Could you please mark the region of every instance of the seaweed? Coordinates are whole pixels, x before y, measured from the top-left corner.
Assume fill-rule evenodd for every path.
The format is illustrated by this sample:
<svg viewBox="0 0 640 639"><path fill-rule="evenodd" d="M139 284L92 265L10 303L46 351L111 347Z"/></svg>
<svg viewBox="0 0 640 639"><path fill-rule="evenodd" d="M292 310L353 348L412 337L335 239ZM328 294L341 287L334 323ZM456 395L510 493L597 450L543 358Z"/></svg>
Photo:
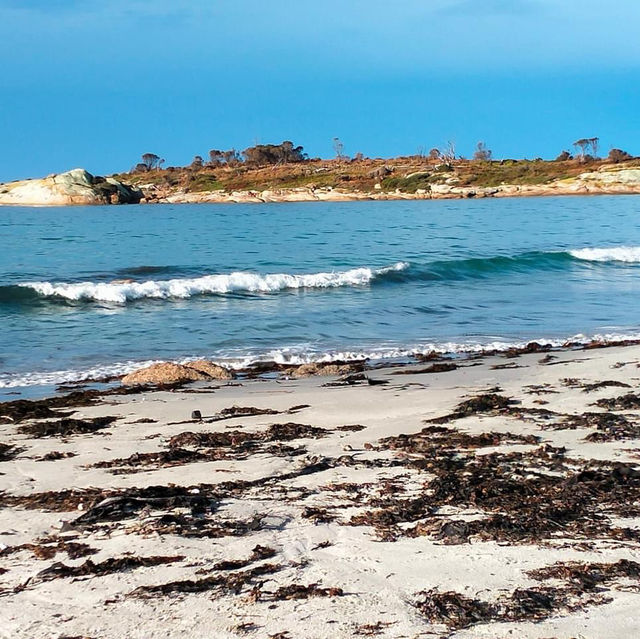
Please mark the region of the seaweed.
<svg viewBox="0 0 640 639"><path fill-rule="evenodd" d="M53 421L38 422L22 426L18 428L18 433L28 435L33 438L58 437L66 437L70 435L81 434L89 434L106 428L119 418L115 416L107 416L88 419L82 419L64 418Z"/></svg>
<svg viewBox="0 0 640 639"><path fill-rule="evenodd" d="M445 423L480 413L489 413L509 408L517 402L513 400L495 393L485 393L469 399L460 403L453 412L447 415L427 420L430 423L440 424Z"/></svg>
<svg viewBox="0 0 640 639"><path fill-rule="evenodd" d="M31 582L40 582L49 581L61 578L92 576L101 576L140 568L160 565L182 561L185 556L177 555L175 556L162 556L140 557L128 556L117 558L111 558L99 563L94 563L91 559L87 559L83 564L76 566L71 566L58 562L37 574Z"/></svg>
<svg viewBox="0 0 640 639"><path fill-rule="evenodd" d="M0 462L6 462L12 460L26 449L18 447L17 446L8 444L0 443Z"/></svg>
<svg viewBox="0 0 640 639"><path fill-rule="evenodd" d="M436 363L424 368L402 370L391 373L393 375L428 374L440 373L452 371L459 368L457 364L450 362L442 362Z"/></svg>
<svg viewBox="0 0 640 639"><path fill-rule="evenodd" d="M552 579L564 581L586 591L591 591L604 586L609 586L620 578L632 579L640 583L640 563L630 560L622 559L614 563L559 562L546 567L530 571L526 575L537 580L547 580Z"/></svg>
<svg viewBox="0 0 640 639"><path fill-rule="evenodd" d="M598 595L586 595L575 589L546 587L518 588L508 595L501 596L497 601L489 602L470 598L452 591L440 592L436 589L421 592L416 595L417 599L415 605L429 623L445 625L452 629L457 630L481 623L516 621L541 621L563 611L575 611L590 605L601 605L607 603L612 599Z"/></svg>
<svg viewBox="0 0 640 639"><path fill-rule="evenodd" d="M621 396L612 398L604 398L596 401L595 404L600 407L609 410L631 410L640 408L640 395L632 393Z"/></svg>
<svg viewBox="0 0 640 639"><path fill-rule="evenodd" d="M147 597L176 594L199 593L213 591L238 594L258 577L280 571L284 567L278 564L265 564L245 571L229 574L217 575L195 580L191 579L174 581L163 584L139 587L133 591L132 595L140 597Z"/></svg>
<svg viewBox="0 0 640 639"><path fill-rule="evenodd" d="M292 584L280 587L276 590L272 592L266 592L260 589L255 598L259 600L275 601L307 599L311 597L336 597L344 595L343 589L336 587L330 587L328 588L320 587L316 582L308 585L298 584Z"/></svg>
<svg viewBox="0 0 640 639"><path fill-rule="evenodd" d="M97 553L97 550L84 543L69 541L55 537L49 537L38 540L33 543L28 543L7 547L0 551L0 557L6 556L23 551L28 551L32 553L34 557L40 560L46 560L51 559L60 552L66 552L70 559L76 559Z"/></svg>

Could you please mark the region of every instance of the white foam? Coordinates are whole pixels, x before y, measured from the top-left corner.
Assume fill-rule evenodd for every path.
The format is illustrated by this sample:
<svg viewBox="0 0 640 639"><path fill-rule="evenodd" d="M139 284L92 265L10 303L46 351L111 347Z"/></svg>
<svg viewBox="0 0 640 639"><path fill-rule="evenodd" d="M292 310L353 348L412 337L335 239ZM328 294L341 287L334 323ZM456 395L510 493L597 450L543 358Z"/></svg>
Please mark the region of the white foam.
<svg viewBox="0 0 640 639"><path fill-rule="evenodd" d="M273 361L283 365L297 365L314 362L325 363L337 361L368 361L376 363L398 361L403 361L433 352L463 356L484 351L505 351L511 348L522 348L532 341L558 348L567 343L585 344L594 341L606 342L640 340L640 333L626 334L608 333L590 335L578 334L564 339L552 338L529 339L522 341L507 341L499 339L480 341L423 343L405 346L388 344L375 348L367 348L348 350L315 350L304 345L280 348L258 352L228 351L211 355L208 359L223 366L233 369L242 369L256 363ZM131 360L84 369L18 373L0 373L0 388L17 388L39 386L49 386L113 376L123 375L163 360L154 359L142 361ZM202 355L175 359L176 363L186 363L195 359L201 359Z"/></svg>
<svg viewBox="0 0 640 639"><path fill-rule="evenodd" d="M325 288L366 285L379 276L392 271L400 271L409 268L409 263L399 262L393 265L378 269L363 267L343 271L306 274L259 274L247 272L235 272L228 274L214 274L195 278L191 278L137 282L119 282L103 283L87 282L71 283L33 282L21 283L20 286L31 288L44 297L60 297L74 301L85 300L123 304L130 300L145 299L189 298L193 296L209 294L222 294L236 292L251 292L270 293L288 289Z"/></svg>
<svg viewBox="0 0 640 639"><path fill-rule="evenodd" d="M640 263L640 247L632 246L621 246L623 247L599 248L587 248L572 250L568 252L575 258L587 261L605 262L609 261L631 263Z"/></svg>

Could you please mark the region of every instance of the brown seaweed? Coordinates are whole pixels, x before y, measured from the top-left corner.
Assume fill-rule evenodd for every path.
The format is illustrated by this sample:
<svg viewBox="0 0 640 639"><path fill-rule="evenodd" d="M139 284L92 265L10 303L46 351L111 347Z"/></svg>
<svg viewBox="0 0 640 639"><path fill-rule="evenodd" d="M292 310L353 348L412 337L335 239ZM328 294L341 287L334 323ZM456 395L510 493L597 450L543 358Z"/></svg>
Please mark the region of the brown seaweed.
<svg viewBox="0 0 640 639"><path fill-rule="evenodd" d="M66 437L70 435L83 434L89 434L106 428L119 418L115 416L106 416L88 419L82 419L64 418L53 421L42 421L18 427L18 432L29 436L33 438L56 437Z"/></svg>

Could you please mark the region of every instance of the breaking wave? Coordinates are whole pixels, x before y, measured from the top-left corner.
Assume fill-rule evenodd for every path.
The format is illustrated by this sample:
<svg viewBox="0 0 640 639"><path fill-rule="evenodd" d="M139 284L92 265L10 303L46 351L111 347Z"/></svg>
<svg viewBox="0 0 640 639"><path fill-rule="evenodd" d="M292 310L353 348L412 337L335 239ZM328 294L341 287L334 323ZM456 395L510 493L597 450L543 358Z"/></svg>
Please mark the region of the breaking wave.
<svg viewBox="0 0 640 639"><path fill-rule="evenodd" d="M107 281L54 282L48 281L32 281L0 287L0 303L26 304L48 302L98 302L122 305L137 300L158 300L187 299L198 296L252 293L275 293L288 290L325 289L399 283L473 280L499 277L513 274L546 271L561 271L581 264L595 266L640 264L640 246L582 248L565 251L532 252L511 256L476 257L411 264L403 261L381 268L360 267L342 271L332 271L304 274L275 273L265 274L243 271L164 279L140 280L135 277L172 273L193 274L177 267L135 267L118 272L117 276L128 275L132 277Z"/></svg>
<svg viewBox="0 0 640 639"><path fill-rule="evenodd" d="M402 271L410 266L405 262L399 262L393 265L378 269L363 267L342 271L307 274L261 274L246 272L235 272L228 274L214 274L193 278L179 278L167 280L150 280L146 281L118 280L110 282L88 282L58 283L45 281L20 283L17 287L33 290L37 295L48 298L60 298L73 301L94 301L121 304L138 299L187 299L195 296L234 293L272 293L285 290L298 289L320 289L367 285L377 278L393 271Z"/></svg>

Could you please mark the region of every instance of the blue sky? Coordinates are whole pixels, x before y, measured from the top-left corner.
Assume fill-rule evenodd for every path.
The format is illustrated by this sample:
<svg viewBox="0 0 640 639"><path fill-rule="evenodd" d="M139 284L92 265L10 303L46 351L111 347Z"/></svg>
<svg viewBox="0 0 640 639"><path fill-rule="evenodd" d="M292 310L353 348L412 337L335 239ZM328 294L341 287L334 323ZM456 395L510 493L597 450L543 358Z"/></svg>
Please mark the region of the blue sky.
<svg viewBox="0 0 640 639"><path fill-rule="evenodd" d="M477 141L484 139L496 157L553 157L579 137L600 136L603 152L616 145L640 156L640 2L629 0L605 3L600 0L341 0L109 0L0 0L0 181L61 171L80 165L97 174L129 169L145 151L156 152L171 165L188 164L195 154L206 155L210 148L244 148L252 144L293 140L314 156L330 157L334 136L342 138L347 153L380 156L409 154L454 140L459 152L470 156Z"/></svg>

